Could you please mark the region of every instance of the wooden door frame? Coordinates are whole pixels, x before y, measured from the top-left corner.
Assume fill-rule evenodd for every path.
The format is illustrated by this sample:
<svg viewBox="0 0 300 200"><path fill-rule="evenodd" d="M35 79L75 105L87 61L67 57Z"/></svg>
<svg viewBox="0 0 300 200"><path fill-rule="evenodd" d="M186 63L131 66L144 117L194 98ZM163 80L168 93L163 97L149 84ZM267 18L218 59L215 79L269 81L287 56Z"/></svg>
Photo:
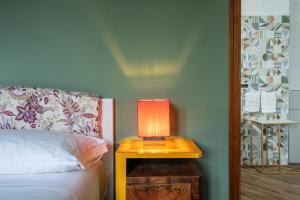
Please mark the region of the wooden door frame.
<svg viewBox="0 0 300 200"><path fill-rule="evenodd" d="M240 62L241 46L240 48L241 40L241 0L230 0L229 3L230 4L229 9L229 59L229 200L240 200L241 189L240 184L240 97L241 93L240 86Z"/></svg>

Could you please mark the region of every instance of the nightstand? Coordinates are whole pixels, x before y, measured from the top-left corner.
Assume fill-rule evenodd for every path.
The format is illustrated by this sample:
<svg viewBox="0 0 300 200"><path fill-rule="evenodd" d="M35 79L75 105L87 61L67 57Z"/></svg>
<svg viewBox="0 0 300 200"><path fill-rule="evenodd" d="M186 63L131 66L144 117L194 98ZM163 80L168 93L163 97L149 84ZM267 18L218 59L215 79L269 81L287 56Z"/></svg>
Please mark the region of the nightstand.
<svg viewBox="0 0 300 200"><path fill-rule="evenodd" d="M200 192L200 180L201 174L195 163L191 159L202 158L202 152L192 140L180 137L169 137L164 140L144 140L136 138L126 139L121 142L120 145L115 154L116 164L116 200L126 200L126 197L131 198L131 196L137 190L141 191L141 195L144 195L143 190L147 193L151 191L156 195L160 196L163 195L176 195L180 191L186 195L186 200L197 198L192 196L193 192L198 190L196 184L199 179L198 187ZM131 199L142 199L135 196ZM172 193L172 191L177 191L177 193ZM152 199L157 199L154 195ZM155 180L161 180L156 183ZM148 174L144 173L149 170ZM161 172L157 170L161 168ZM129 194L125 194L127 190ZM160 176L160 178L154 178ZM173 198L170 196L170 200Z"/></svg>

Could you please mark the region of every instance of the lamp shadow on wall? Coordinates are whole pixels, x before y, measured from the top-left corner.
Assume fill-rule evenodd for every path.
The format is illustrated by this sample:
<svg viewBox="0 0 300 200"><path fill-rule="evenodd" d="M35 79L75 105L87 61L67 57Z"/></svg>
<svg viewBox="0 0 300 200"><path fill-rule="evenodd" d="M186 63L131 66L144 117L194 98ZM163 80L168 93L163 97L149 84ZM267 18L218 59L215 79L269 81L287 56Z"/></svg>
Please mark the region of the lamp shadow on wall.
<svg viewBox="0 0 300 200"><path fill-rule="evenodd" d="M150 91L153 90L164 90L174 88L179 79L176 79L176 76L179 75L186 64L188 62L192 52L193 48L197 42L199 33L196 28L187 38L181 48L180 53L171 59L148 61L143 61L143 57L141 60L137 61L132 60L127 57L122 49L120 44L113 34L109 29L103 26L101 30L103 40L106 46L110 51L112 56L117 64L118 67L124 76L130 80L131 87L136 90Z"/></svg>
<svg viewBox="0 0 300 200"><path fill-rule="evenodd" d="M90 17L91 28L95 28L108 51L111 55L115 63L110 67L117 67L121 73L126 79L132 89L145 92L150 91L155 91L163 93L168 90L175 89L177 85L182 79L183 69L188 67L195 46L199 43L199 39L204 31L201 14L194 14L187 18L184 24L177 15L167 23L170 24L177 20L182 22L178 23L184 27L180 28L178 24L170 25L165 29L161 31L162 35L159 35L160 30L154 31L153 35L150 33L144 36L139 34L139 30L136 29L125 31L123 35L118 31L122 30L114 29L114 25L118 26L121 20L112 18L111 10L107 9L105 5L94 2L90 2L86 8L87 12ZM162 22L153 23L150 19L149 26L143 24L146 30L142 29L141 34L144 34L156 28L165 27ZM129 25L128 28L132 28L139 27L139 21L128 21ZM142 47L143 38L150 45ZM134 34L139 35L137 37L136 41L132 35ZM131 45L130 43L127 39L132 40ZM158 24L157 26L152 24Z"/></svg>
<svg viewBox="0 0 300 200"><path fill-rule="evenodd" d="M169 56L169 58L153 58L153 61L148 61L150 60L142 56L138 60L134 60L126 55L125 50L120 45L122 41L119 41L115 36L111 30L111 26L108 25L111 20L108 17L107 19L102 16L103 14L105 17L106 10L103 6L99 6L96 2L91 2L88 7L89 15L91 15L92 22L97 30L100 34L105 45L109 50L119 69L126 78L134 79L149 78L153 78L150 79L168 76L174 76L180 74L182 70L186 64L189 60L194 47L198 40L200 31L203 24L199 23L197 19L192 19L193 23L188 22L192 24L189 33L179 39L183 39L182 43L177 40L173 41L173 44L178 44L178 49L173 49L169 48L170 52L173 51L173 55ZM144 38L149 40L153 39L152 37L150 38ZM170 34L175 34L171 31L170 29ZM160 47L154 46L152 46L158 48ZM164 45L168 44L166 42Z"/></svg>
<svg viewBox="0 0 300 200"><path fill-rule="evenodd" d="M102 34L103 40L108 49L109 49L119 68L124 75L129 78L140 77L138 78L145 77L155 77L175 75L179 74L187 62L191 54L193 47L197 41L198 37L198 31L193 31L186 40L178 56L170 60L160 61L155 61L152 63L145 61L138 61L136 62L128 59L125 55L123 51L118 42L113 35L107 28L102 29Z"/></svg>

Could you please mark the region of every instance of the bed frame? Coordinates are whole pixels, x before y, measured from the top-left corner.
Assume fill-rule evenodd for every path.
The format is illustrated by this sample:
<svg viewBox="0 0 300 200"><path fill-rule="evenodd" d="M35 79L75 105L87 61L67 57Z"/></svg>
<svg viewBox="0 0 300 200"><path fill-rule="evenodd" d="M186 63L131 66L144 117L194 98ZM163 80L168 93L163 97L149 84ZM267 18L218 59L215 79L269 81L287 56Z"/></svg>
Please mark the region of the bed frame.
<svg viewBox="0 0 300 200"><path fill-rule="evenodd" d="M105 138L108 144L108 147L109 151L104 155L102 159L104 163L105 167L109 174L109 186L108 193L106 198L107 200L111 200L115 199L114 196L114 100L112 99L107 98L103 98L102 101L102 130L103 138Z"/></svg>
<svg viewBox="0 0 300 200"><path fill-rule="evenodd" d="M68 105L73 104L76 109L76 104L84 103L83 108L84 106L83 112L78 115L85 119L88 118L94 118L95 114L99 123L92 133L90 130L89 121L82 124L78 125L81 129L79 133L82 134L82 131L89 136L101 136L106 140L109 151L103 156L102 160L109 175L109 180L106 200L114 200L114 100L111 98L100 98L96 95L85 93L79 93L71 92L55 89L29 87L15 86L0 86L0 106L0 116L1 118L0 129L35 129L37 125L42 130L50 128L43 123L39 124L35 123L37 114L41 119L43 116L43 109L48 109L49 112L56 112L56 115L51 115L53 121L51 125L56 125L62 120L64 120L62 126L58 127L68 131L69 126L65 126L64 123L67 118L63 118L70 109ZM24 114L28 110L34 109L34 116L30 118ZM78 133L78 127L75 131L71 130L72 133ZM56 99L64 98L62 102L56 100ZM51 126L52 130L56 130L57 127L53 127ZM72 101L74 96L76 100ZM52 99L51 103L49 103L50 99ZM59 119L54 117L59 116ZM81 128L87 126L87 128ZM61 105L65 107L60 107Z"/></svg>

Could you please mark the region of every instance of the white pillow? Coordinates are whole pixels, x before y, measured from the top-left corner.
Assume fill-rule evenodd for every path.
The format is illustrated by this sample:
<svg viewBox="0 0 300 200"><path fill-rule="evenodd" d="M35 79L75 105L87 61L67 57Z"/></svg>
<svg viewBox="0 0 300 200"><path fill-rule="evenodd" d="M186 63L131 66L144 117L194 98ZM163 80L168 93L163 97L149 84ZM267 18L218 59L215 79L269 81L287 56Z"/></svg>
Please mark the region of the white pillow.
<svg viewBox="0 0 300 200"><path fill-rule="evenodd" d="M85 169L92 165L95 160L100 159L107 150L105 140L98 138L72 134L61 133L50 131L22 130L5 130L3 128L0 132L0 174L16 174L39 173L64 172L74 170Z"/></svg>

